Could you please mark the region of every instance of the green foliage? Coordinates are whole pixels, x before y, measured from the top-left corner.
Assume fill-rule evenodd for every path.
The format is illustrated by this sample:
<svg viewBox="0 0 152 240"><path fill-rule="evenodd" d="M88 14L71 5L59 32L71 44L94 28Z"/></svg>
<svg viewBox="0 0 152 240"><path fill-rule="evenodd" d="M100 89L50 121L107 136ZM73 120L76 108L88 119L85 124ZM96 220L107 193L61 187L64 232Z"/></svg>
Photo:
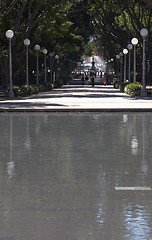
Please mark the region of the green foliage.
<svg viewBox="0 0 152 240"><path fill-rule="evenodd" d="M128 83L126 82L120 82L119 84L119 88L121 92L124 92L124 89Z"/></svg>
<svg viewBox="0 0 152 240"><path fill-rule="evenodd" d="M59 88L63 85L62 81L58 81L54 82L54 88Z"/></svg>
<svg viewBox="0 0 152 240"><path fill-rule="evenodd" d="M44 92L49 91L53 89L53 84L49 82L48 82L38 85L39 92Z"/></svg>
<svg viewBox="0 0 152 240"><path fill-rule="evenodd" d="M126 83L123 82L117 81L113 84L114 88L119 89L120 89L121 92L125 92L124 91L125 86L129 83L125 82Z"/></svg>
<svg viewBox="0 0 152 240"><path fill-rule="evenodd" d="M131 95L137 96L141 94L140 93L142 86L141 84L137 83L135 84L132 83L128 84L126 87L125 85L124 91L126 94Z"/></svg>
<svg viewBox="0 0 152 240"><path fill-rule="evenodd" d="M39 93L39 89L36 85L32 85L26 86L28 85L17 86L13 85L14 96L15 95L17 97L23 97L35 94L38 94Z"/></svg>
<svg viewBox="0 0 152 240"><path fill-rule="evenodd" d="M54 86L53 85L53 84L48 82L43 84L36 86L38 85L32 85L26 86L28 85L17 86L13 85L14 96L15 95L17 97L23 97L31 95L38 94L40 92L44 92L52 90Z"/></svg>
<svg viewBox="0 0 152 240"><path fill-rule="evenodd" d="M0 77L2 74L6 87L8 75L4 73L7 71L8 58L7 53L8 45L8 41L5 35L6 30L10 29L14 31L14 36L12 40L13 71L13 79L22 72L21 69L25 69L25 54L24 39L28 37L31 41L29 48L29 72L32 72L35 66L34 58L35 60L35 54L34 45L38 44L43 47L47 48L48 52L59 55L62 62L62 68L63 70L68 59L78 61L84 50L84 43L87 43L90 39L90 35L92 34L91 19L88 13L88 0L41 0L43 1L33 0L25 1L21 0L15 1L6 0L0 2L0 54L1 58L0 65ZM41 63L44 60L40 50L39 58Z"/></svg>
<svg viewBox="0 0 152 240"><path fill-rule="evenodd" d="M96 42L99 47L101 53L107 61L112 58L121 52L123 48L126 48L127 44L130 43L133 37L138 37L139 43L137 50L137 71L141 72L142 56L142 39L140 35L140 30L144 27L148 29L149 34L146 40L147 40L146 45L149 50L147 53L147 58L151 60L152 51L151 53L152 45L151 37L152 29L152 10L147 8L143 0L131 0L133 1L128 0L124 1L125 0L98 0L94 1L90 0L89 2L91 7L89 12L93 19L93 24L96 38ZM118 68L115 64L115 70ZM151 69L148 74L150 74Z"/></svg>
<svg viewBox="0 0 152 240"><path fill-rule="evenodd" d="M145 3L141 0L84 0L44 0L40 1L36 0L31 0L27 1L21 0L16 1L4 0L0 4L0 54L1 58L0 65L0 75L7 85L8 56L7 55L8 41L5 36L6 29L12 29L15 34L12 40L13 72L13 78L23 72L22 69L25 69L25 50L23 42L25 38L29 38L31 41L29 48L29 57L30 55L29 68L30 72L33 71L35 63L34 61L35 57L34 45L37 44L48 49L48 52L52 52L60 56L60 67L70 73L71 67L67 68L67 61L71 60L78 61L83 54L88 55L92 55L92 50L103 56L107 60L112 58L125 48L133 36L139 38L139 47L137 49L137 71L141 72L142 40L140 33L141 28L146 27L148 30L149 34L146 40L146 46L148 50L146 55L149 60L150 69L147 74L151 75L152 67L152 43L151 39L152 27L152 9L147 9ZM43 57L40 51L40 62L43 62Z"/></svg>

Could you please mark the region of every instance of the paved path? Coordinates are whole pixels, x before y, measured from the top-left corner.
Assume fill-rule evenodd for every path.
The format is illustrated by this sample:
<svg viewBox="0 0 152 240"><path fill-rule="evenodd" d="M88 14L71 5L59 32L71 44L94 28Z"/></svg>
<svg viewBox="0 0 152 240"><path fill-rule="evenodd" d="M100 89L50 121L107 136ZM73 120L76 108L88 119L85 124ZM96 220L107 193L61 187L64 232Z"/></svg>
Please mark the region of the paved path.
<svg viewBox="0 0 152 240"><path fill-rule="evenodd" d="M114 89L113 86L109 86L98 85L93 88L89 85L90 86L72 85L68 85L58 89L54 89L53 91L32 96L20 99L16 99L10 100L11 99L2 100L1 98L0 105L0 111L152 111L152 97L141 98L141 97L136 98L132 98L123 93L121 93L118 89Z"/></svg>

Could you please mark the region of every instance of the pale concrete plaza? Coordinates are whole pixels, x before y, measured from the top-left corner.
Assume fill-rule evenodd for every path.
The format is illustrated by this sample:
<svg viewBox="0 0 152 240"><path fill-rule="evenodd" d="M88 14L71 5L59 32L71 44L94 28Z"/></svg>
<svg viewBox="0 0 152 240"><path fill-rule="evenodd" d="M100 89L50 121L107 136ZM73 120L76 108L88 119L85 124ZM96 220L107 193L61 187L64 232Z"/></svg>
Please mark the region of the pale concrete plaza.
<svg viewBox="0 0 152 240"><path fill-rule="evenodd" d="M117 111L152 111L152 97L147 97L143 98L139 97L133 98L125 94L120 92L120 90L116 89L111 85L104 86L102 85L96 85L94 88L89 85L88 86L74 85L66 85L59 89L55 89L47 93L41 93L37 95L32 96L20 99L8 99L0 101L0 111L7 111L11 110L17 111L21 110L32 111Z"/></svg>

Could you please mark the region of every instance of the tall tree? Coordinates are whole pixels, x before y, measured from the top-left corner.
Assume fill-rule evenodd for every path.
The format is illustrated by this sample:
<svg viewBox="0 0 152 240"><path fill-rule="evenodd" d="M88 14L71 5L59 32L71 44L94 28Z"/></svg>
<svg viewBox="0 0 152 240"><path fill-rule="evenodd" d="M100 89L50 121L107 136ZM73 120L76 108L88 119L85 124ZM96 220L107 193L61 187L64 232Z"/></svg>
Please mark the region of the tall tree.
<svg viewBox="0 0 152 240"><path fill-rule="evenodd" d="M151 38L152 29L151 25L152 21L152 10L147 8L145 4L142 0L135 0L131 1L127 0L126 1L118 0L90 0L90 13L94 18L93 24L95 28L97 42L101 47L101 51L103 51L106 58L109 59L119 53L122 49L126 47L133 37L138 37L140 46L142 45L142 39L140 35L140 30L144 27L148 28L149 34L147 40L147 49L148 47L147 55L147 59L149 59L150 64L151 68L149 74L152 70L152 65L150 56L151 56L152 43ZM138 62L138 69L140 72L141 66L141 48L139 48L138 51L140 53L138 57L139 61Z"/></svg>
<svg viewBox="0 0 152 240"><path fill-rule="evenodd" d="M77 53L81 47L83 41L82 31L76 30L75 22L78 15L72 18L71 11L74 15L74 9L79 8L79 5L84 1L78 0L40 0L42 1L34 0L15 0L11 2L7 0L5 1L1 1L0 6L1 13L0 18L0 46L1 44L0 54L2 58L1 64L3 64L3 71L7 72L7 51L6 51L8 43L4 35L7 29L11 29L15 32L15 36L12 40L13 50L13 69L15 73L20 69L23 64L21 61L24 51L23 42L25 38L29 38L31 42L30 48L33 49L34 45L38 43L45 47L48 46L49 50L52 51L59 52L62 56L63 51L67 51L72 52L72 47Z"/></svg>

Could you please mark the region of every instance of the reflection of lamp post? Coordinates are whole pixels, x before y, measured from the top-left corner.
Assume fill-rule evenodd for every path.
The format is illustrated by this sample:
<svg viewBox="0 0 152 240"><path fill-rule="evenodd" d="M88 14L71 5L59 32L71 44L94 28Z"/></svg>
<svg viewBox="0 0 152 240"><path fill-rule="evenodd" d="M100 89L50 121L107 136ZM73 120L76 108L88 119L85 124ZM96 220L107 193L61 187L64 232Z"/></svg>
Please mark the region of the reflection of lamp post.
<svg viewBox="0 0 152 240"><path fill-rule="evenodd" d="M131 51L133 47L132 44L128 44L127 47L129 51L129 59L128 72L128 78L129 84L131 82L130 78L131 66Z"/></svg>
<svg viewBox="0 0 152 240"><path fill-rule="evenodd" d="M52 61L53 53L51 52L49 53L50 61L50 82L52 83L53 70L52 67Z"/></svg>
<svg viewBox="0 0 152 240"><path fill-rule="evenodd" d="M136 82L136 46L138 43L138 39L137 38L133 38L131 41L132 45L133 43L134 49L134 76L133 81L135 85Z"/></svg>
<svg viewBox="0 0 152 240"><path fill-rule="evenodd" d="M7 166L8 178L11 179L15 173L15 164L13 160L13 116L10 116L10 160L7 164Z"/></svg>
<svg viewBox="0 0 152 240"><path fill-rule="evenodd" d="M148 167L146 161L145 153L146 151L146 142L145 144L146 136L146 130L145 132L146 128L146 117L144 113L142 116L142 125L141 123L142 129L142 156L141 167L142 177L144 181L145 179L145 177L147 173Z"/></svg>
<svg viewBox="0 0 152 240"><path fill-rule="evenodd" d="M145 28L143 28L140 32L141 37L142 35L143 41L143 64L142 79L142 87L141 94L139 94L143 97L147 96L146 86L145 79L145 45L146 37L148 34L148 30Z"/></svg>
<svg viewBox="0 0 152 240"><path fill-rule="evenodd" d="M27 87L29 85L28 72L28 47L30 44L30 40L29 39L25 39L24 42L25 47L26 45L26 81Z"/></svg>
<svg viewBox="0 0 152 240"><path fill-rule="evenodd" d="M119 64L120 56L118 55L116 55L117 63L117 79L119 79Z"/></svg>
<svg viewBox="0 0 152 240"><path fill-rule="evenodd" d="M119 53L120 59L120 82L122 82L122 61L123 53L121 52Z"/></svg>
<svg viewBox="0 0 152 240"><path fill-rule="evenodd" d="M12 61L11 46L11 39L13 38L14 34L15 33L11 30L7 30L9 31L6 31L6 36L9 40L9 79L10 83L9 90L9 97L12 98L14 97L14 93L12 87L13 83L12 85Z"/></svg>
<svg viewBox="0 0 152 240"><path fill-rule="evenodd" d="M38 57L38 53L40 49L40 46L39 45L35 45L35 49L37 53L37 58L36 71L36 84L39 85L39 64Z"/></svg>
<svg viewBox="0 0 152 240"><path fill-rule="evenodd" d="M56 63L56 81L58 81L59 80L58 75L58 70L59 56L57 55L55 55Z"/></svg>
<svg viewBox="0 0 152 240"><path fill-rule="evenodd" d="M126 56L128 52L128 50L127 49L123 49L124 59L124 82L126 82Z"/></svg>
<svg viewBox="0 0 152 240"><path fill-rule="evenodd" d="M45 84L47 81L47 72L46 63L46 59L47 49L43 49L42 51L44 55L44 59L45 73Z"/></svg>

